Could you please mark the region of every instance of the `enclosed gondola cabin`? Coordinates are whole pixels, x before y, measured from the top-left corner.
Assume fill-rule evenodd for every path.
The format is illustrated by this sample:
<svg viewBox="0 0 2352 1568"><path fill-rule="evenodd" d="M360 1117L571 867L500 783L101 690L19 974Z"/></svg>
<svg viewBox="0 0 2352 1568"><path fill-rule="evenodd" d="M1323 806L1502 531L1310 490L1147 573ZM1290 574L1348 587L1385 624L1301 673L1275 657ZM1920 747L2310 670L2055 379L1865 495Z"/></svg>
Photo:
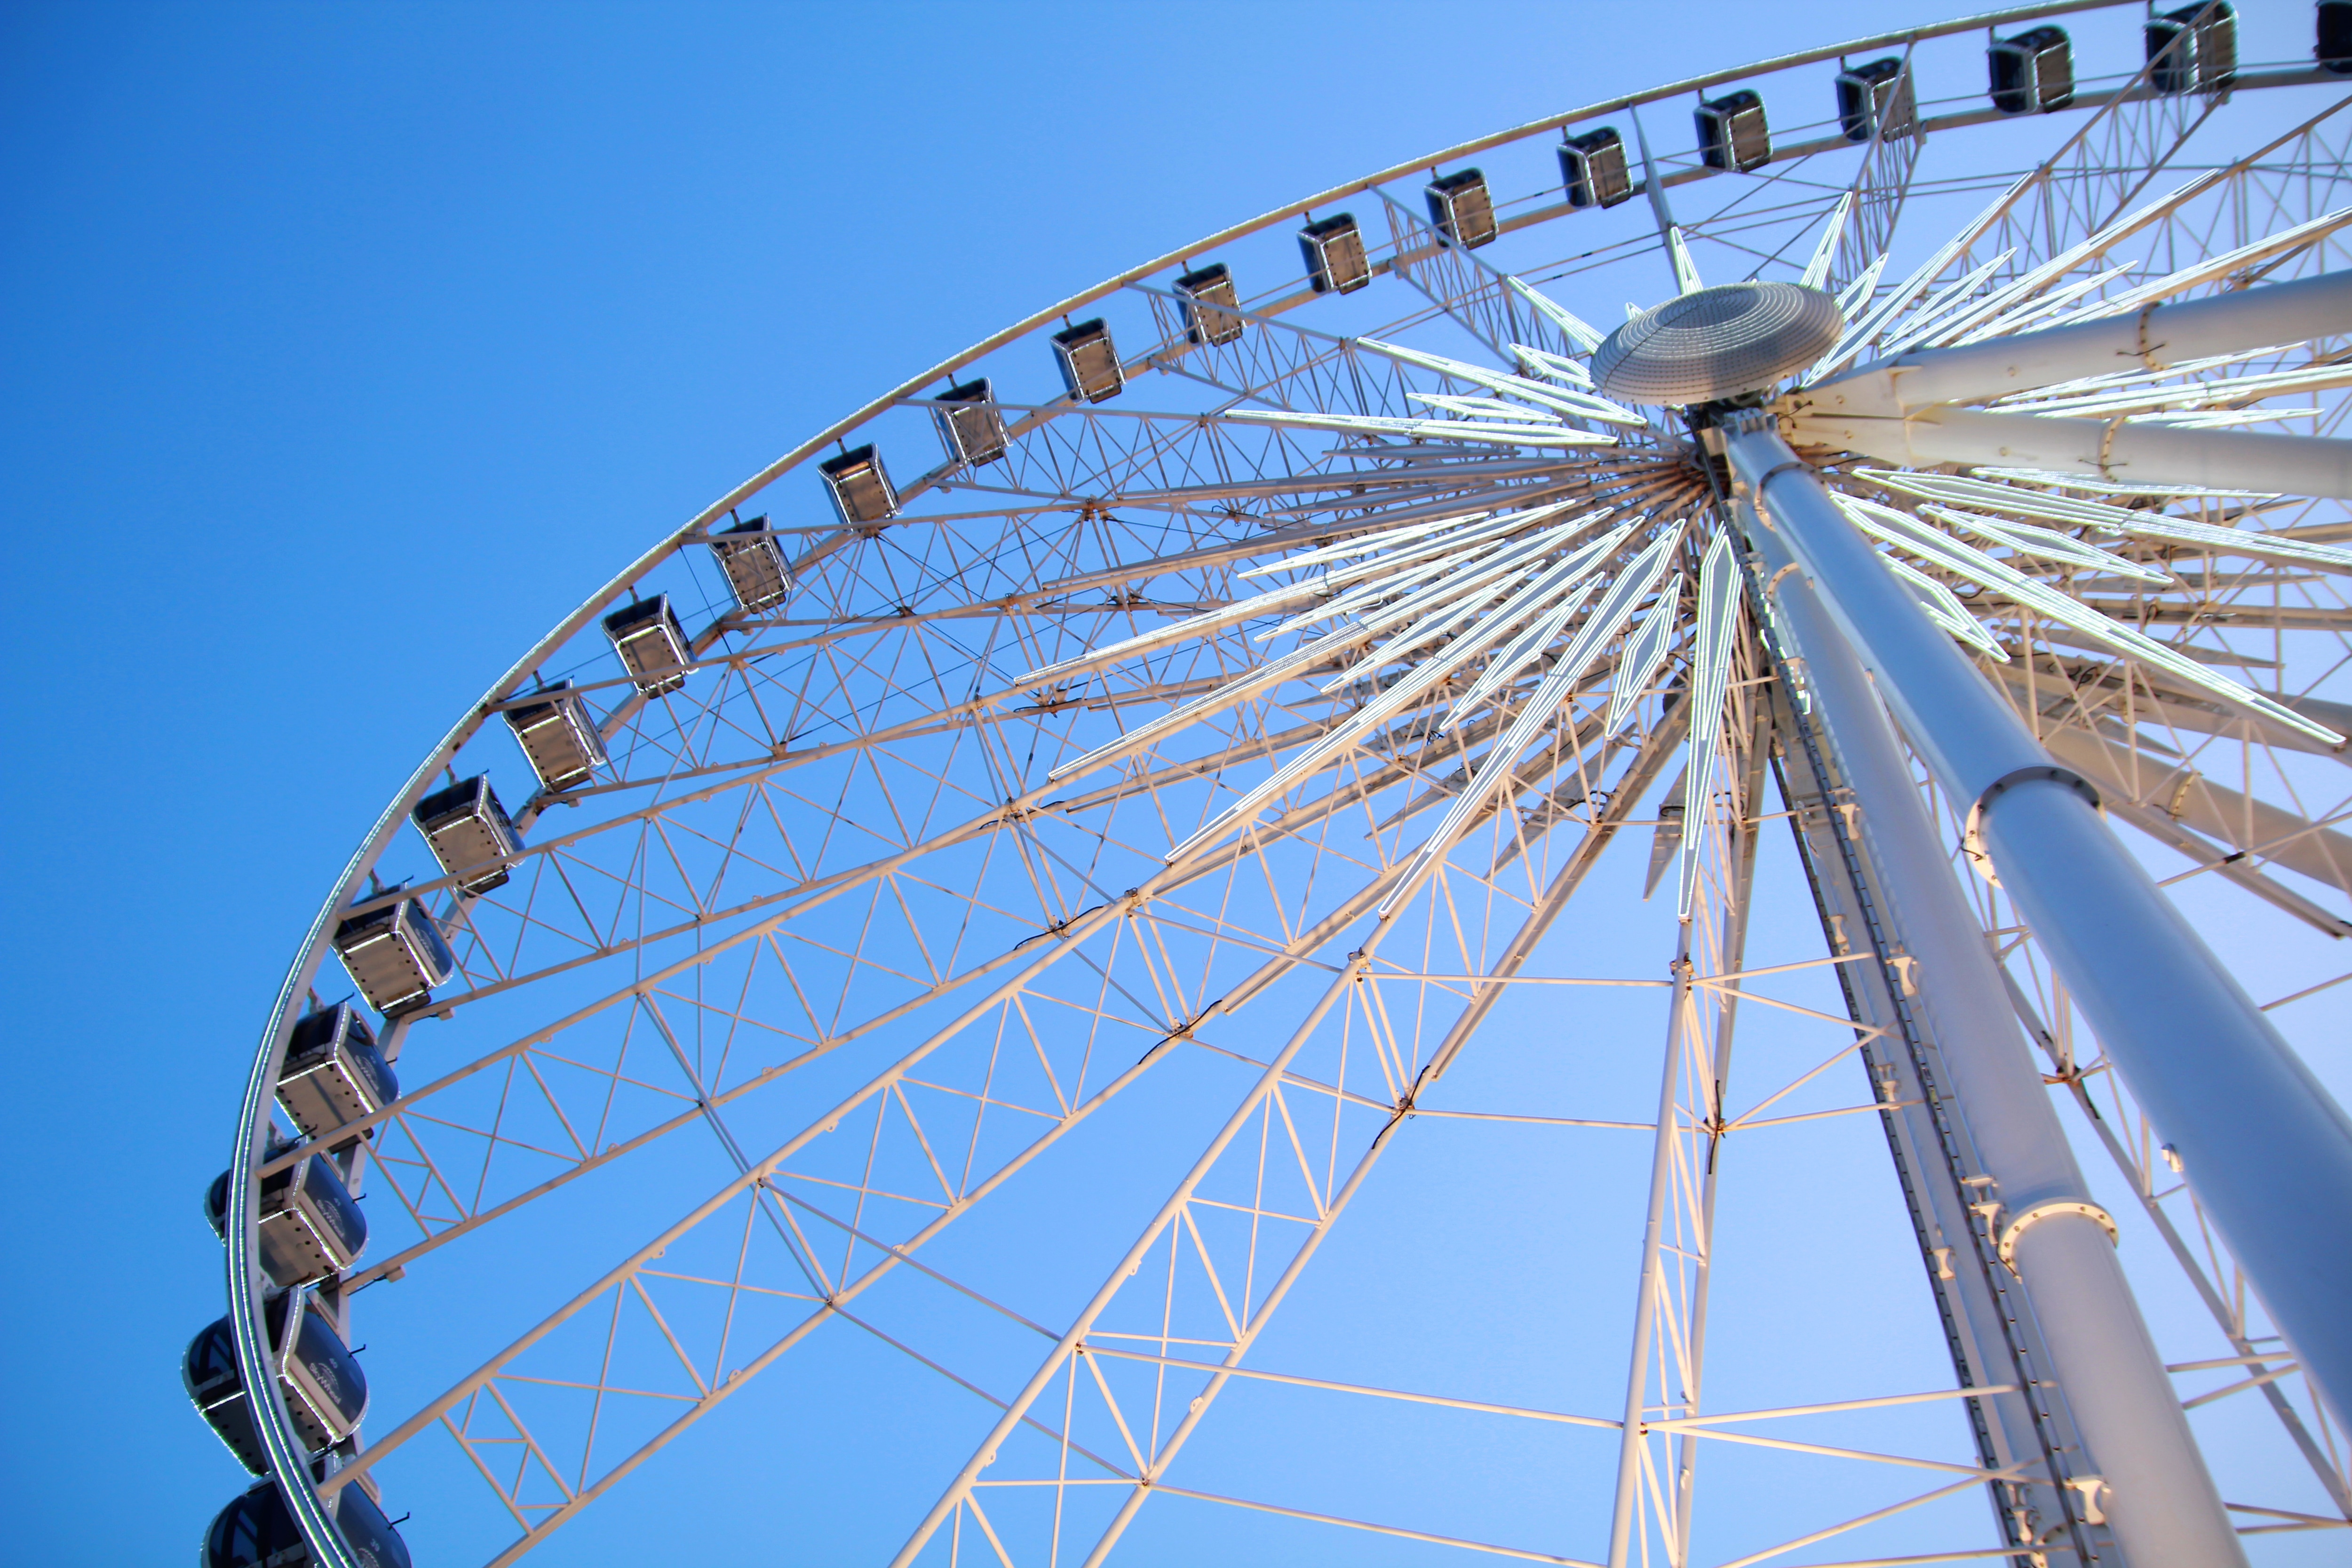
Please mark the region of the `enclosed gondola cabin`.
<svg viewBox="0 0 2352 1568"><path fill-rule="evenodd" d="M1349 292L1367 287L1372 278L1360 232L1352 214L1343 213L1308 225L1299 232L1299 242L1312 288L1316 293Z"/></svg>
<svg viewBox="0 0 2352 1568"><path fill-rule="evenodd" d="M2226 89L2236 79L2238 49L2234 11L2226 0L2210 0L2147 17L2143 27L2150 85L2159 93L2175 95L2196 91L2216 93Z"/></svg>
<svg viewBox="0 0 2352 1568"><path fill-rule="evenodd" d="M2316 8L2315 58L2323 68L2334 74L2352 74L2352 0L2319 0Z"/></svg>
<svg viewBox="0 0 2352 1568"><path fill-rule="evenodd" d="M1125 384L1124 370L1105 319L1094 318L1069 327L1053 335L1054 352L1066 388L1072 395L1091 403L1101 403L1119 395Z"/></svg>
<svg viewBox="0 0 2352 1568"><path fill-rule="evenodd" d="M242 1465L254 1473L266 1473L268 1462L246 1403L229 1320L225 1317L204 1328L190 1343L183 1357L184 1388L202 1415Z"/></svg>
<svg viewBox="0 0 2352 1568"><path fill-rule="evenodd" d="M1611 207L1628 199L1634 192L1622 140L1613 128L1607 127L1567 139L1558 152L1569 204L1576 207Z"/></svg>
<svg viewBox="0 0 2352 1568"><path fill-rule="evenodd" d="M505 710L506 719L544 790L559 793L587 783L595 770L608 761L599 730L581 693L572 689L568 679L538 688Z"/></svg>
<svg viewBox="0 0 2352 1568"><path fill-rule="evenodd" d="M309 1015L296 1024L280 1072L277 1091L277 1101L307 1138L335 1142L334 1135L346 1126L393 1103L399 1092L395 1074L378 1048L372 1031L355 1009L346 1003Z"/></svg>
<svg viewBox="0 0 2352 1568"><path fill-rule="evenodd" d="M274 1482L265 1479L229 1503L215 1518L206 1531L203 1557L204 1568L307 1568L312 1560L293 1517L279 1495Z"/></svg>
<svg viewBox="0 0 2352 1568"><path fill-rule="evenodd" d="M1238 309L1237 289L1228 267L1219 262L1183 274L1176 279L1174 289L1179 297L1189 342L1198 345L1222 346L1240 340L1245 324L1234 311Z"/></svg>
<svg viewBox="0 0 2352 1568"><path fill-rule="evenodd" d="M205 1535L203 1568L314 1568L315 1562L274 1482L264 1480L233 1501L215 1518ZM373 1498L357 1483L346 1483L326 1500L327 1510L352 1559L362 1568L411 1568L411 1558L403 1540Z"/></svg>
<svg viewBox="0 0 2352 1568"><path fill-rule="evenodd" d="M874 445L867 444L841 452L819 464L819 472L842 522L853 526L880 523L897 515L900 500Z"/></svg>
<svg viewBox="0 0 2352 1568"><path fill-rule="evenodd" d="M333 1278L351 1268L366 1247L368 1229L363 1212L351 1195L336 1161L323 1153L313 1153L262 1179L258 1194L258 1241L262 1268L278 1288L289 1289ZM206 1215L216 1235L227 1240L230 1174L221 1173L207 1193Z"/></svg>
<svg viewBox="0 0 2352 1568"><path fill-rule="evenodd" d="M270 1297L262 1309L269 1356L297 1439L306 1453L316 1453L351 1436L364 1416L368 1399L365 1375L309 1291L296 1289ZM268 1465L236 1355L231 1320L225 1317L206 1326L191 1342L183 1361L184 1384L191 1400L232 1452L254 1473L263 1473Z"/></svg>
<svg viewBox="0 0 2352 1568"><path fill-rule="evenodd" d="M1891 56L1842 70L1835 80L1835 97L1842 132L1849 142L1868 142L1874 134L1882 141L1894 141L1910 135L1916 127L1916 99L1909 73L1902 58Z"/></svg>
<svg viewBox="0 0 2352 1568"><path fill-rule="evenodd" d="M604 616L603 626L637 691L650 699L683 689L688 679L687 667L692 657L688 637L666 594L659 594Z"/></svg>
<svg viewBox="0 0 2352 1568"><path fill-rule="evenodd" d="M982 377L970 382L951 384L933 400L932 416L950 461L974 467L1001 459L1009 447L1006 427L989 378Z"/></svg>
<svg viewBox="0 0 2352 1568"><path fill-rule="evenodd" d="M756 613L780 605L791 596L793 577L780 542L770 530L766 514L738 521L711 538L710 548L741 610Z"/></svg>
<svg viewBox="0 0 2352 1568"><path fill-rule="evenodd" d="M1990 44L1987 53L1990 99L1995 108L2006 114L2050 112L2067 107L2074 100L2074 81L2069 37L2063 28L2043 26Z"/></svg>
<svg viewBox="0 0 2352 1568"><path fill-rule="evenodd" d="M1478 247L1491 242L1498 233L1489 189L1481 171L1473 167L1433 180L1424 190L1432 224L1450 241L1467 248Z"/></svg>
<svg viewBox="0 0 2352 1568"><path fill-rule="evenodd" d="M1703 100L1693 113L1702 160L1706 166L1719 170L1747 172L1762 166L1771 160L1771 142L1761 96L1751 90L1740 90L1713 100Z"/></svg>
<svg viewBox="0 0 2352 1568"><path fill-rule="evenodd" d="M412 810L412 818L446 875L461 878L457 887L467 896L476 896L504 885L510 879L507 867L500 863L521 849L520 837L485 774L477 774L424 796Z"/></svg>
<svg viewBox="0 0 2352 1568"><path fill-rule="evenodd" d="M337 927L331 942L356 986L378 1013L388 1016L399 1008L429 999L433 988L447 981L456 971L456 959L438 926L419 899L401 898L397 901L347 917Z"/></svg>
<svg viewBox="0 0 2352 1568"><path fill-rule="evenodd" d="M204 1205L205 1214L210 1226L216 1236L226 1240L229 1202L230 1173L224 1171L207 1187Z"/></svg>

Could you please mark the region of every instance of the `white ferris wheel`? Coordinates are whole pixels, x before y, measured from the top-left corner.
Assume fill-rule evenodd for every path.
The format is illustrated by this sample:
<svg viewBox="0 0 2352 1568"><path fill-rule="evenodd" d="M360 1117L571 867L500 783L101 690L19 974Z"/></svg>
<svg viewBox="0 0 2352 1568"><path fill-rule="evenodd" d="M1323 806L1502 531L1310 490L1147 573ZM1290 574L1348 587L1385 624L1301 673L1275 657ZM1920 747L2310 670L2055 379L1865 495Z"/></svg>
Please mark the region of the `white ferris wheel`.
<svg viewBox="0 0 2352 1568"><path fill-rule="evenodd" d="M2038 5L1788 56L1517 127L1245 221L1022 321L850 415L664 534L502 674L426 754L334 881L267 1021L211 1216L226 1237L228 1313L189 1347L189 1393L257 1481L211 1525L207 1563L436 1568L593 1558L600 1520L685 1542L730 1518L782 1560L1047 1568L1197 1561L1748 1567L1977 1561L2144 1567L2328 1561L2352 1518L2352 1124L2295 1047L2336 1037L2352 907L2352 441L2336 434L2352 384L2352 2L2323 0L2312 59L2241 61L2231 6Z"/></svg>

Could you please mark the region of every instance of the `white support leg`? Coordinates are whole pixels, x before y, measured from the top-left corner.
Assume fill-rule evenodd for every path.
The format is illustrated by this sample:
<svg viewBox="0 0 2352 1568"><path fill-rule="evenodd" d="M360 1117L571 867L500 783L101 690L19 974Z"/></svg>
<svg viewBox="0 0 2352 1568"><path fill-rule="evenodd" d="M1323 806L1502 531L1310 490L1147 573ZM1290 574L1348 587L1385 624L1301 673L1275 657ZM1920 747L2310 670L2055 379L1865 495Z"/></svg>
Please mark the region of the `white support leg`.
<svg viewBox="0 0 2352 1568"><path fill-rule="evenodd" d="M1918 350L1797 390L1777 406L1792 417L1796 437L1904 465L1989 464L2099 477L2352 499L2352 440L2263 432L2186 429L2161 425L1961 407L2030 390L2139 367L2153 374L2203 357L2325 338L2352 330L2352 271L2341 271L2174 304L2153 303L2137 311L1972 344Z"/></svg>
<svg viewBox="0 0 2352 1568"><path fill-rule="evenodd" d="M1843 374L1792 394L1790 407L1801 415L1895 418L1936 405L1981 402L2043 386L2141 367L2153 372L2201 358L2330 336L2352 329L2352 271L2340 271L2173 304L2163 304L2072 325L1991 339L1981 343L1920 349Z"/></svg>
<svg viewBox="0 0 2352 1568"><path fill-rule="evenodd" d="M1989 946L1961 892L1895 737L1867 677L1801 571L1788 571L1787 531L1757 530L1773 594L1776 623L1802 660L1816 721L1830 741L1861 809L1857 816L1904 947L1917 962L1911 971L1919 1005L1932 1018L1954 1099L1990 1185L1986 1230L1996 1240L2018 1215L2042 1214L2017 1235L2013 1256L2064 1396L2091 1454L2073 1478L2079 1486L2104 1478L2088 1500L2103 1509L2133 1568L2203 1568L2245 1562L2222 1501L2204 1465L2161 1359L2142 1320L2013 1013Z"/></svg>
<svg viewBox="0 0 2352 1568"><path fill-rule="evenodd" d="M2115 420L1937 407L1900 418L1806 417L1795 423L1800 439L1860 452L1889 463L1906 466L1986 465L2022 468L2114 479L2352 499L2352 440L2278 433L2191 428Z"/></svg>
<svg viewBox="0 0 2352 1568"><path fill-rule="evenodd" d="M1978 830L2001 879L2149 1118L2181 1154L2188 1174L2307 1371L2340 1418L2352 1403L2352 1123L2098 816L2089 799L1877 557L1812 472L1780 438L1766 416L1728 430L1727 452L1739 485L1822 596L1824 608L1949 796L1974 805Z"/></svg>
<svg viewBox="0 0 2352 1568"><path fill-rule="evenodd" d="M1641 1512L1641 1469L1647 1441L1644 1421L1648 1401L1648 1373L1657 1313L1664 1291L1664 1234L1676 1142L1681 1134L1677 1103L1693 966L1690 952L1691 924L1686 919L1681 924L1673 979L1655 1138L1622 1425L1608 1562L1609 1568L1629 1568L1635 1523Z"/></svg>

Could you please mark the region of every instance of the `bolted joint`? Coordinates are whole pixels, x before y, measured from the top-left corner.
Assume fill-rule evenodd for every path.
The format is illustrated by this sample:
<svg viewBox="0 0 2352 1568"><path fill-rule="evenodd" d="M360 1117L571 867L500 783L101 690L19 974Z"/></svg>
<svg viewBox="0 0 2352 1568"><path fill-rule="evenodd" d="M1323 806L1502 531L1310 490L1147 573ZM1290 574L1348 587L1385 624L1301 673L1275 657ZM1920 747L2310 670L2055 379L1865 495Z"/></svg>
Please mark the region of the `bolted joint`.
<svg viewBox="0 0 2352 1568"><path fill-rule="evenodd" d="M2095 1219L2106 1231L2112 1244L2119 1246L2119 1230L2112 1215L2100 1205L2087 1201L2061 1199L2035 1204L2011 1216L1998 1235L1996 1246L1999 1258L2013 1275L2018 1273L2014 1254L2019 1238L2027 1228L2042 1220L2058 1215L2074 1215Z"/></svg>
<svg viewBox="0 0 2352 1568"><path fill-rule="evenodd" d="M2063 784L2085 801L2095 811L2104 811L2103 802L2095 786L2079 773L2056 764L2033 764L2011 770L1987 785L1972 805L1966 819L1962 849L1971 868L1996 888L2000 885L1990 854L1982 838L1981 826L1988 811L2000 796L2021 784L2038 782Z"/></svg>

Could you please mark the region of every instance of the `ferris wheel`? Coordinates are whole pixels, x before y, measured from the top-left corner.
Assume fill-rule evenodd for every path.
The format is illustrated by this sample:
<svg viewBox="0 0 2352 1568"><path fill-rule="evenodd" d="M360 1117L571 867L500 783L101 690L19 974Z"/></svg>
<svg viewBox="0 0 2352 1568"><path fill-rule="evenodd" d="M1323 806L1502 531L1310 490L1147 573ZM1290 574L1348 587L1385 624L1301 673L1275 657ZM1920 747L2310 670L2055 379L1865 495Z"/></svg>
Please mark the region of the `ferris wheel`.
<svg viewBox="0 0 2352 1568"><path fill-rule="evenodd" d="M228 1311L188 1349L188 1392L257 1481L211 1524L208 1564L569 1562L606 1519L680 1541L727 1518L784 1558L1036 1567L1175 1560L1699 1565L2284 1563L2352 1525L2352 1125L2294 1043L2321 1037L2352 926L2352 442L2336 434L2352 383L2352 2L2325 0L2313 61L2241 61L2231 7L2032 6L1788 56L1517 127L1246 221L1011 326L840 421L665 534L520 658L427 753L331 885L268 1019L210 1218L226 1239Z"/></svg>

